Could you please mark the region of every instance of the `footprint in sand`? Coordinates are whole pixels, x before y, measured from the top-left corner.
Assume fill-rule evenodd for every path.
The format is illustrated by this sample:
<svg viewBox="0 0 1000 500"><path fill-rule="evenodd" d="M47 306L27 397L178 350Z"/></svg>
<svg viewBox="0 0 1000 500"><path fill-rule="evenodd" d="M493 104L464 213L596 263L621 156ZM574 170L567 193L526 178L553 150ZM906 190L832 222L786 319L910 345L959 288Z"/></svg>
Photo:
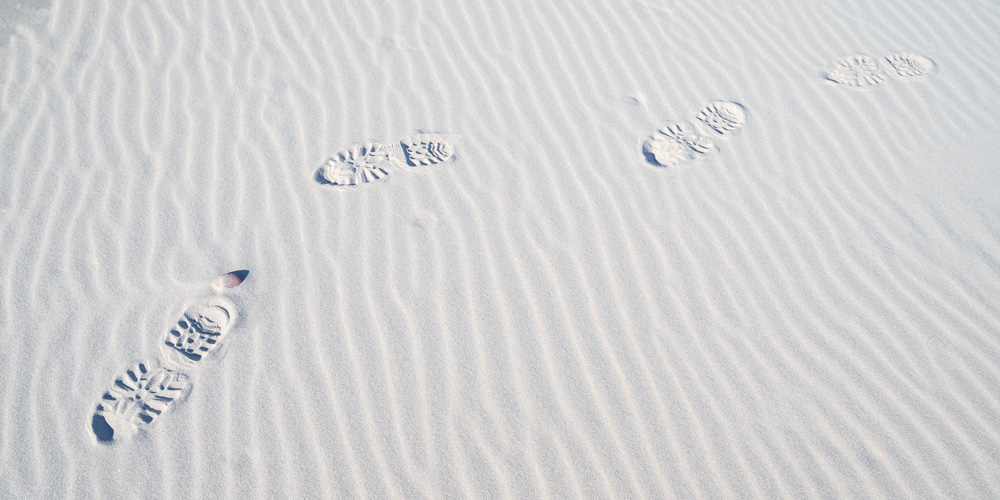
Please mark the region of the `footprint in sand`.
<svg viewBox="0 0 1000 500"><path fill-rule="evenodd" d="M99 443L110 444L131 437L150 424L191 388L189 371L195 368L197 363L216 348L232 328L237 318L235 304L220 296L215 296L203 300L187 308L174 326L165 336L163 362L140 363L115 380L111 387L98 402L91 420L92 431ZM218 276L213 284L217 291L238 286L247 275L247 271L238 271Z"/></svg>
<svg viewBox="0 0 1000 500"><path fill-rule="evenodd" d="M901 52L889 55L885 59L887 66L896 76L903 77L909 77L920 76L930 74L936 71L936 65L933 60L917 54Z"/></svg>
<svg viewBox="0 0 1000 500"><path fill-rule="evenodd" d="M738 103L725 101L713 101L700 110L697 116L698 120L720 136L727 136L739 129L746 123L746 111L744 107Z"/></svg>
<svg viewBox="0 0 1000 500"><path fill-rule="evenodd" d="M172 329L167 333L164 344L169 347L166 358L172 358L173 363L180 365L197 362L217 346L229 331L235 320L235 309L231 304L220 297L216 297L190 307L185 311ZM183 357L176 359L176 354Z"/></svg>
<svg viewBox="0 0 1000 500"><path fill-rule="evenodd" d="M665 167L675 166L703 157L716 147L714 138L728 138L746 123L746 109L736 102L724 101L712 101L702 108L696 116L697 120L695 124L685 121L664 125L644 140L642 149L647 161L654 165Z"/></svg>
<svg viewBox="0 0 1000 500"><path fill-rule="evenodd" d="M106 392L97 406L92 419L92 428L95 436L99 442L108 443L135 435L142 427L151 423L169 407L189 386L189 377L184 373L161 367L153 368L141 362L117 379L110 390Z"/></svg>
<svg viewBox="0 0 1000 500"><path fill-rule="evenodd" d="M411 166L423 166L437 164L445 161L454 156L454 148L440 136L431 134L420 134L404 138L399 142L406 158L407 164Z"/></svg>
<svg viewBox="0 0 1000 500"><path fill-rule="evenodd" d="M408 167L415 167L439 164L454 157L455 150L445 137L435 134L419 134L406 137L396 143L390 144L373 143L355 144L339 152L325 162L316 173L316 181L324 185L341 186L357 186L388 177L391 172L404 170Z"/></svg>
<svg viewBox="0 0 1000 500"><path fill-rule="evenodd" d="M890 75L903 78L908 78L930 74L936 71L936 64L930 59L921 55L905 52L899 52L880 58L876 58L860 53L846 56L829 64L824 71L824 77L828 80L841 85L857 88L865 88L878 85L887 80Z"/></svg>

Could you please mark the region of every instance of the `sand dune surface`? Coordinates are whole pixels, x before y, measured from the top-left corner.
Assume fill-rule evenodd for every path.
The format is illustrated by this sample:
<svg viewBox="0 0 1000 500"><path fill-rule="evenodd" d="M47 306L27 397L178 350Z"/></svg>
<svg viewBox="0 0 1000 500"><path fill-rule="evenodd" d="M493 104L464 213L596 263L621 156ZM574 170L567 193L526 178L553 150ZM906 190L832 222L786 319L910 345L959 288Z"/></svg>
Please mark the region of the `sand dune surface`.
<svg viewBox="0 0 1000 500"><path fill-rule="evenodd" d="M997 498L1000 494L1000 171L1000 10L992 0L811 1L763 0L401 1L50 1L0 5L0 498Z"/></svg>

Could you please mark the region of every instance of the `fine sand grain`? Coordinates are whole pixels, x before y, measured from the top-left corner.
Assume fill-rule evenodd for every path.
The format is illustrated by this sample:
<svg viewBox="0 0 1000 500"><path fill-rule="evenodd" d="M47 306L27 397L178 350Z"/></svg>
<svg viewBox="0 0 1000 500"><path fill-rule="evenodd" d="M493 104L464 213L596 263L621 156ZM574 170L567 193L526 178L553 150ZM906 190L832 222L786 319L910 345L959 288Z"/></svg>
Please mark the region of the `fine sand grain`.
<svg viewBox="0 0 1000 500"><path fill-rule="evenodd" d="M1000 66L1000 12L994 0L787 1L783 0L260 1L58 0L0 6L0 488L5 498L1000 498Z"/></svg>

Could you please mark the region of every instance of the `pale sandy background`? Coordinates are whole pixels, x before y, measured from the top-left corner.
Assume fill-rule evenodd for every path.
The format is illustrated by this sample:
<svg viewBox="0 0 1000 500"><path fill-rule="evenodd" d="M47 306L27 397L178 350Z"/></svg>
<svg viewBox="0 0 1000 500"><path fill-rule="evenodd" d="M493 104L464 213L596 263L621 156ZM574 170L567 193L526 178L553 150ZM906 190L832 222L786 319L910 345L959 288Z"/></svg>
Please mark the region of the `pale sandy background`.
<svg viewBox="0 0 1000 500"><path fill-rule="evenodd" d="M778 0L267 2L58 0L3 14L0 96L0 498L589 497L594 498L997 498L1000 487L1000 9L993 0L798 1ZM241 315L223 344L191 374L192 389L136 438L105 446L90 430L95 403L127 367L158 356L164 335L187 307L212 294L210 279L233 269L249 269L248 281L227 293ZM422 131L456 135L454 160L352 188L321 186L313 177L324 160L355 141L393 141ZM682 168L655 168L641 154L642 139L664 123L690 119L716 98L745 105L748 122L703 159ZM934 73L855 90L823 79L823 67L851 53L882 57L903 50L934 60Z"/></svg>

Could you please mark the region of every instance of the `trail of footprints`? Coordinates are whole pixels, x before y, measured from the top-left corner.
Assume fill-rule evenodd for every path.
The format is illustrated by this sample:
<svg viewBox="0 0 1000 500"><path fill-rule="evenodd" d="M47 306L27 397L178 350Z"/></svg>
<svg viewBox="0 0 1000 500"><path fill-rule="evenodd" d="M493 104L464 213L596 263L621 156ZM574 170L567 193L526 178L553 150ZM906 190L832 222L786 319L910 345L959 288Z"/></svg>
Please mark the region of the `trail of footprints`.
<svg viewBox="0 0 1000 500"><path fill-rule="evenodd" d="M97 403L90 423L97 442L109 444L129 438L151 424L177 400L190 390L190 371L197 368L199 363L223 341L236 320L236 308L232 302L222 296L213 296L188 307L164 337L161 345L162 359L151 363L139 363L117 378ZM231 288L242 282L246 275L245 271L220 275L215 282L216 289Z"/></svg>
<svg viewBox="0 0 1000 500"><path fill-rule="evenodd" d="M738 103L729 101L712 101L701 109L696 116L696 125L686 121L665 124L643 141L643 152L649 162L655 165L666 167L677 166L692 160L699 159L715 149L715 139L722 139L730 137L746 123L747 116L745 108Z"/></svg>
<svg viewBox="0 0 1000 500"><path fill-rule="evenodd" d="M824 77L828 80L841 85L857 88L865 88L878 85L887 80L890 75L901 78L911 78L930 74L936 71L936 64L930 59L922 55L906 52L900 52L879 58L875 58L865 54L858 53L843 57L829 64L824 71Z"/></svg>
<svg viewBox="0 0 1000 500"><path fill-rule="evenodd" d="M677 166L702 157L715 148L715 139L726 138L746 124L746 109L739 103L728 101L713 101L699 111L694 124L686 121L665 124L643 141L643 152L649 162L655 165L666 167ZM879 58L859 53L843 57L827 65L823 74L827 80L847 87L866 88L881 84L891 76L906 79L932 74L936 71L936 64L928 57L909 52L898 52Z"/></svg>
<svg viewBox="0 0 1000 500"><path fill-rule="evenodd" d="M155 363L139 363L119 377L97 403L92 419L92 431L99 442L110 443L130 437L152 423L191 388L189 371L193 369L224 340L236 320L236 310L231 302L219 295L190 306L166 334L162 342L163 360ZM316 180L322 184L334 186L356 186L386 178L393 172L443 163L455 157L455 149L443 136L435 134L416 134L392 144L369 143L352 145L329 158L317 171ZM663 125L643 141L643 152L650 163L665 167L675 166L703 157L716 148L715 141L729 138L747 122L747 111L740 103L717 100L707 104L698 112L693 122L684 121ZM823 74L826 79L845 86L863 88L880 84L890 76L909 78L930 74L936 70L935 63L927 57L901 51L878 59L864 54L852 54L829 64ZM220 275L213 284L217 290L238 286L246 276L246 270Z"/></svg>
<svg viewBox="0 0 1000 500"><path fill-rule="evenodd" d="M416 134L393 144L369 143L355 144L330 157L317 171L316 180L322 184L334 186L356 186L386 178L394 171L442 163L454 157L455 151L452 145L439 134ZM737 102L716 100L709 103L698 112L695 123L684 121L665 124L644 140L642 147L645 157L652 164L664 167L678 166L703 157L716 148L715 140L729 138L746 123L747 115L746 108ZM843 57L827 65L823 76L828 80L844 86L863 88L881 84L891 75L902 78L910 78L930 74L936 71L936 63L924 56L908 52L899 52L878 58L859 53Z"/></svg>
<svg viewBox="0 0 1000 500"><path fill-rule="evenodd" d="M455 153L453 146L442 135L432 134L418 134L404 138L395 144L366 143L353 145L339 152L325 162L317 172L316 180L322 184L336 186L356 186L386 178L394 171L402 171L410 167L418 167L438 164L453 158Z"/></svg>

